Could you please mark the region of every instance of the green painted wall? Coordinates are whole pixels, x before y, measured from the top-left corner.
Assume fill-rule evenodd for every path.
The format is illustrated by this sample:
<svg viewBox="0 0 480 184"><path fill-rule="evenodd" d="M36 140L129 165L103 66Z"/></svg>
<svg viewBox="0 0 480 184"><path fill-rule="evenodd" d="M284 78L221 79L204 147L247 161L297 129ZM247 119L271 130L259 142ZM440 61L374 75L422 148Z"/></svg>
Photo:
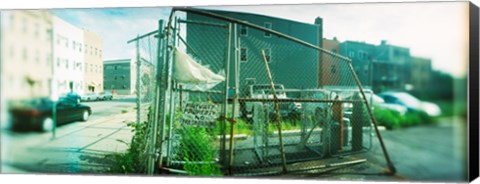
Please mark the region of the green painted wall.
<svg viewBox="0 0 480 184"><path fill-rule="evenodd" d="M255 83L260 84L268 83L262 56L261 49L271 49L271 61L269 64L275 83L284 84L286 88L316 88L318 83L318 64L319 56L317 51L289 40L274 35L266 36L265 32L249 27L246 35L240 35L241 26L237 26L237 30L240 47L247 49L247 54L246 61L240 61L240 84L243 85L247 84L247 78L255 79ZM187 26L187 43L194 49L190 49L200 54L194 55L205 64L210 64L215 72L223 68L227 49L227 30L222 28L202 25L189 24ZM322 43L319 40L319 25L296 22L289 20L253 14L221 11L211 11L211 12L238 19L262 26L267 22L271 24L273 30L277 31L302 40L315 45ZM191 13L187 13L187 19L191 20L207 22L227 23L227 22L208 17L198 15ZM233 46L231 52L232 61L234 56ZM232 63L231 72L235 68ZM232 34L232 47L233 45L233 32ZM234 82L232 76L230 82Z"/></svg>

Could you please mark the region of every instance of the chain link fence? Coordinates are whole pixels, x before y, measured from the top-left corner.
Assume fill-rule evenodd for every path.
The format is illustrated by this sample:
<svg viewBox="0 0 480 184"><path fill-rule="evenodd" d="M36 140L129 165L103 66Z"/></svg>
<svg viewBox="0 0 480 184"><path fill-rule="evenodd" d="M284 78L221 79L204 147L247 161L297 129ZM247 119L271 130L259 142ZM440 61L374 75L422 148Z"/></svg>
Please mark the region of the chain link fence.
<svg viewBox="0 0 480 184"><path fill-rule="evenodd" d="M160 168L196 175L215 175L219 174L240 175L252 175L280 173L317 167L322 164L332 165L337 163L327 162L329 158L339 157L366 152L372 147L372 136L379 136L370 107L373 97L371 90L363 89L348 58L322 49L318 46L321 39L318 35L319 26L251 14L176 8L172 12L166 27L160 26L158 33L140 39L159 38L158 55L152 54L158 62L158 73L153 72L151 76L157 76L157 87L152 86L156 80L151 78L141 85L155 92L143 94L140 88L139 99L154 98L145 102L154 102L153 113L149 122L146 140L153 140L147 144L149 159L149 169L156 161ZM140 116L146 114L140 110ZM388 163L389 158L384 149Z"/></svg>

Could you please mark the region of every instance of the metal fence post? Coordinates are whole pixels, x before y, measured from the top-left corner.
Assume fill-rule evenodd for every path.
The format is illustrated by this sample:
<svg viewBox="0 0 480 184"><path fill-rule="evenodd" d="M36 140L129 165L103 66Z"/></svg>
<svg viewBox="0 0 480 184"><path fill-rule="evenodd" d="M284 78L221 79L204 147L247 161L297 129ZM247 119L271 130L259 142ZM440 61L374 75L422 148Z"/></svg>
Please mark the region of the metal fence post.
<svg viewBox="0 0 480 184"><path fill-rule="evenodd" d="M160 63L161 58L160 53L161 48L162 44L162 36L161 38L163 25L164 24L163 20L159 20L157 39L158 39L157 52L157 57L156 70L155 74L156 78L155 97L153 107L154 107L153 118L153 128L151 132L150 139L151 137L151 144L149 152L148 168L148 172L149 176L154 174L154 170L156 153L156 147L158 120L158 113L159 105L158 105L160 94L160 74L161 70ZM161 159L161 154L160 157Z"/></svg>
<svg viewBox="0 0 480 184"><path fill-rule="evenodd" d="M140 104L140 68L141 66L140 61L140 57L139 44L140 40L139 35L137 35L136 42L136 91L136 97L137 115L136 121L137 126L139 125L140 121L140 113L141 109Z"/></svg>
<svg viewBox="0 0 480 184"><path fill-rule="evenodd" d="M228 95L229 90L230 70L230 64L231 38L231 24L228 24L227 37L227 49L225 65L225 87L224 92L225 94L223 111L224 111L223 117L224 115L222 127L222 133L221 131L222 137L220 151L220 159L222 163L226 163L225 150L226 152L226 130L228 114L228 103L229 93Z"/></svg>

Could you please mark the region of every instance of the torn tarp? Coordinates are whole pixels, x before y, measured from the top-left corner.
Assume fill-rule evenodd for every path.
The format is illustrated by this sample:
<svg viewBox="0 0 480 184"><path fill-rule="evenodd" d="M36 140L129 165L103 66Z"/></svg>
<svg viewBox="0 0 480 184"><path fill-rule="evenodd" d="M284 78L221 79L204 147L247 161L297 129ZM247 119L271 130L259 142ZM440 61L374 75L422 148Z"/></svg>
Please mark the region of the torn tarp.
<svg viewBox="0 0 480 184"><path fill-rule="evenodd" d="M176 47L174 54L174 77L177 82L182 85L183 89L193 90L198 91L204 91L208 90L212 88L216 85L225 80L224 76L216 74L206 67L201 65L197 62L191 57L183 51Z"/></svg>

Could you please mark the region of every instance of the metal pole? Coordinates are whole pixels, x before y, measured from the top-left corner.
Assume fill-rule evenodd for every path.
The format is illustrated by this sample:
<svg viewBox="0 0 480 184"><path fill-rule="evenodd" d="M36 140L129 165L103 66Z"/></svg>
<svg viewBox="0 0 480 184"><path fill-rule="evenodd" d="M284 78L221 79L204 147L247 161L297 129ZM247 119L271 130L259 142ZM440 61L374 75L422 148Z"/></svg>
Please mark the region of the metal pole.
<svg viewBox="0 0 480 184"><path fill-rule="evenodd" d="M396 173L396 169L393 164L389 156L387 151L380 133L378 129L376 119L374 118L372 110L367 100L364 92L359 79L358 80L358 76L355 73L352 65L351 62L347 62L348 65L356 83L362 95L363 100L365 101L365 105L367 106L367 112L368 112L373 124L374 124L375 131L379 140L383 153L384 153L387 164L391 172L391 174L395 174Z"/></svg>
<svg viewBox="0 0 480 184"><path fill-rule="evenodd" d="M137 100L136 98L137 111L136 115L137 115L136 121L137 126L139 125L140 121L140 113L141 109L140 104L140 71L141 63L140 59L139 42L139 35L137 35L136 44L136 82L136 94Z"/></svg>
<svg viewBox="0 0 480 184"><path fill-rule="evenodd" d="M235 110L236 102L238 99L238 72L238 56L239 58L238 49L238 43L237 28L237 24L234 24L233 27L234 48L234 78L235 82L233 98L232 103L232 120L235 118ZM234 140L233 136L234 132L234 126L233 121L231 121L231 126L229 148L229 162L228 166L229 170L229 174L232 175L232 167L234 159Z"/></svg>
<svg viewBox="0 0 480 184"><path fill-rule="evenodd" d="M162 49L164 50L158 50L159 54L162 53L163 57L163 58L159 60L159 63L161 60L161 68L160 70L161 74L160 78L156 79L159 80L161 84L160 85L161 89L159 89L159 93L161 93L160 104L157 105L162 105L161 112L157 115L161 116L159 118L161 122L160 139L160 146L159 150L160 154L159 163L159 168L163 168L163 154L165 137L165 133L167 109L167 104L166 97L168 96L169 84L168 78L169 78L168 62L168 58L170 58L169 52L168 51L168 47L170 40L170 20L167 24L167 28L165 33L164 35L162 30L162 32L159 32L165 37L165 42L163 42ZM160 54L159 57L161 56Z"/></svg>
<svg viewBox="0 0 480 184"><path fill-rule="evenodd" d="M173 127L173 121L175 117L174 112L175 106L174 99L175 95L173 91L174 86L172 76L173 78L173 62L174 58L170 56L168 63L169 70L168 71L168 79L170 100L169 103L169 116L170 114L169 122L169 126L168 137L170 140L168 141L167 152L168 156L167 157L167 166L170 166L172 146L172 140L171 142ZM174 27L172 31L172 36L174 36L172 40L171 48L173 54L176 43L176 37L175 39L177 28L177 20L175 17L174 26Z"/></svg>
<svg viewBox="0 0 480 184"><path fill-rule="evenodd" d="M228 109L228 95L230 75L230 67L231 37L231 24L228 24L227 37L227 48L225 66L226 75L225 78L225 87L224 92L225 94L223 112L224 110L223 117L224 115L222 127L222 133L221 131L222 136L220 152L221 153L220 157L222 163L226 163L225 150L226 152L226 129L227 125ZM233 136L229 138L233 139Z"/></svg>
<svg viewBox="0 0 480 184"><path fill-rule="evenodd" d="M282 168L284 173L288 172L287 171L286 164L286 158L284 148L280 119L278 99L276 93L272 76L270 71L265 53L263 49L261 51L267 74L271 86L273 98L274 98L274 103L276 115L276 119L275 120L277 124L279 137L280 149L282 160Z"/></svg>
<svg viewBox="0 0 480 184"><path fill-rule="evenodd" d="M161 37L163 25L164 24L163 20L159 20L158 35L157 39L158 39L157 51L156 76L155 101L154 99L154 103L153 128L153 129L150 136L151 140L151 144L149 152L148 169L148 173L149 175L153 175L154 171L154 169L156 153L155 154L156 147L158 120L158 112L159 106L158 104L160 96L160 74L161 70L160 63L161 58L160 53L161 46L163 41ZM160 157L161 159L161 154Z"/></svg>

